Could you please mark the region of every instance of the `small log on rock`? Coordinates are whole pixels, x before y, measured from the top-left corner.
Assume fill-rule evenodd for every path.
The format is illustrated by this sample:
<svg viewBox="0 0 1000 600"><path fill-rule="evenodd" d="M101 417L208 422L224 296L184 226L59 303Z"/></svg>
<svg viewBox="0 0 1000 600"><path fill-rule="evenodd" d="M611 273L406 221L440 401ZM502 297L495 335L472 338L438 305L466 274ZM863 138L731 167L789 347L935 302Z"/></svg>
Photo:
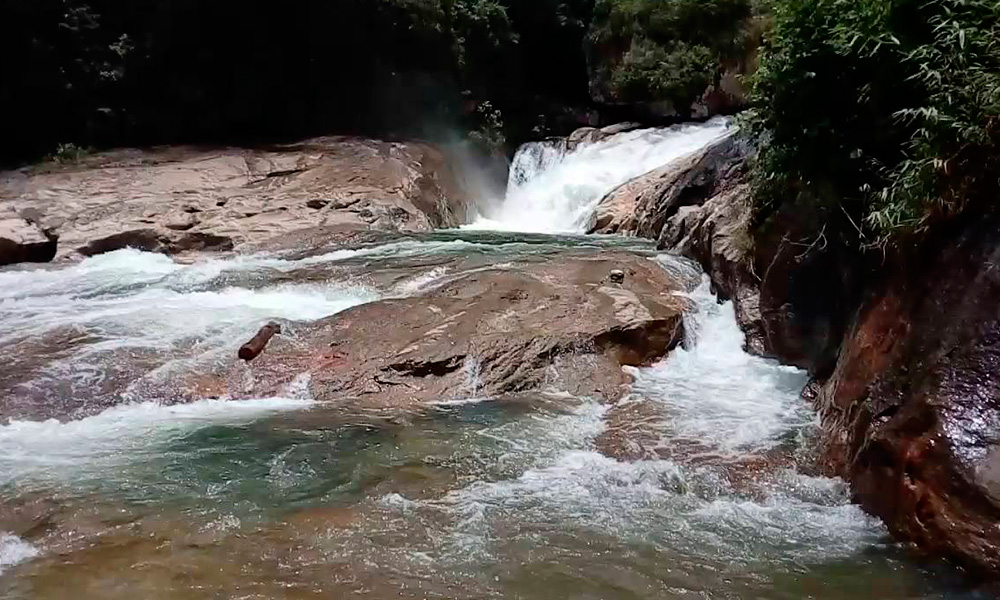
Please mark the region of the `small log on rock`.
<svg viewBox="0 0 1000 600"><path fill-rule="evenodd" d="M253 360L261 354L272 337L276 334L281 334L281 325L272 322L262 327L256 335L239 349L238 355L240 359L249 362Z"/></svg>

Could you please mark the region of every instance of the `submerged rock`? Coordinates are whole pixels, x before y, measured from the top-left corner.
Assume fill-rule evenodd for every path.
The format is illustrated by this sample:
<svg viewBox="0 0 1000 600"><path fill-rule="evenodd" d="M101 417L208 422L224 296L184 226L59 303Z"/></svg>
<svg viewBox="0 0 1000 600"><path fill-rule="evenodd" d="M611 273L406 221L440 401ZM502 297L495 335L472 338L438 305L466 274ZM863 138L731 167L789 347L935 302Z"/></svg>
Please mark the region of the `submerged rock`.
<svg viewBox="0 0 1000 600"><path fill-rule="evenodd" d="M44 165L0 174L0 193L8 210L36 213L38 226L60 236L59 257L76 252L87 256L128 246L162 252L230 249L248 242L260 244L298 230L320 227L348 227L358 231L418 232L464 223L468 197L461 178L442 149L423 143L393 143L346 137L331 137L263 149L228 148L209 150L190 147L112 151L88 157L74 165ZM37 259L40 255L28 247L23 254L5 251L10 263Z"/></svg>
<svg viewBox="0 0 1000 600"><path fill-rule="evenodd" d="M255 371L280 384L282 375L309 370L315 399L357 402L365 406L396 407L458 398L481 397L546 389L610 400L618 399L628 381L620 366L646 364L661 357L683 339L682 313L687 302L673 293L683 289L684 283L673 279L657 263L637 256L610 254L598 256L565 256L543 262L477 269L442 280L421 296L384 300L352 308L298 334L309 349L265 354L255 364ZM611 287L603 281L613 267L629 273L624 287Z"/></svg>

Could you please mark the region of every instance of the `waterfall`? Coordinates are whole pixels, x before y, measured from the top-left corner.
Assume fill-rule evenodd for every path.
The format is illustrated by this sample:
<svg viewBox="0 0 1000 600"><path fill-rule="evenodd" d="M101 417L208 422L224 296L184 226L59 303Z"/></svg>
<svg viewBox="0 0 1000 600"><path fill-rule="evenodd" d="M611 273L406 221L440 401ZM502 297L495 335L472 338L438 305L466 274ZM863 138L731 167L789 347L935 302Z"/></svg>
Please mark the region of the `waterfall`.
<svg viewBox="0 0 1000 600"><path fill-rule="evenodd" d="M684 124L671 127L639 130L618 134L596 143L584 144L567 153L561 143L549 141L528 143L519 149L513 160L506 196L501 202L485 207L480 218L467 227L473 229L543 233L584 233L591 215L602 198L615 188L636 177L693 153L723 136L731 126L729 120L720 117L701 124Z"/></svg>

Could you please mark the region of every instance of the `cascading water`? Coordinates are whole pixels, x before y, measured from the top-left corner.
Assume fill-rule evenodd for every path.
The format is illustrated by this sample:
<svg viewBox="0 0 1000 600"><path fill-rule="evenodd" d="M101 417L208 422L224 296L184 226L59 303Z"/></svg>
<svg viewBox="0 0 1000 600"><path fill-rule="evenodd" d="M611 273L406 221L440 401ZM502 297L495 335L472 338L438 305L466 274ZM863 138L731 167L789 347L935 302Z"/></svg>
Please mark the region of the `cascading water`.
<svg viewBox="0 0 1000 600"><path fill-rule="evenodd" d="M280 319L293 345L299 328L360 303L422 294L463 273L513 269L522 260L546 261L563 253L632 252L656 261L682 282L701 277L689 262L653 251L650 243L622 238L463 232L432 235L295 259L261 254L182 262L126 249L64 267L0 271L0 364L13 366L0 373L0 598L364 597L369 598L853 598L959 598L964 594L913 563L888 539L882 526L849 503L845 483L804 473L816 418L799 396L804 373L745 353L731 304L719 304L705 283L688 294L687 343L655 365L630 370L635 382L627 398L612 406L554 387L539 392L485 397L481 380L489 367L470 354L463 363L462 390L415 413L358 409L348 397L327 404L310 399L308 375L301 374L272 398L178 397L187 376L232 368L236 347L267 320ZM625 180L690 152L726 133L724 120L706 124L626 133L564 155L554 144L530 146L518 154L507 199L475 227L578 232L599 197Z"/></svg>
<svg viewBox="0 0 1000 600"><path fill-rule="evenodd" d="M600 142L583 145L567 154L558 143L542 142L527 144L519 150L512 162L506 198L500 203L483 207L481 216L469 228L524 232L563 233L584 233L598 202L610 191L631 179L691 153L726 134L729 128L729 120L719 117L702 124L685 124L663 129L646 129L618 134Z"/></svg>

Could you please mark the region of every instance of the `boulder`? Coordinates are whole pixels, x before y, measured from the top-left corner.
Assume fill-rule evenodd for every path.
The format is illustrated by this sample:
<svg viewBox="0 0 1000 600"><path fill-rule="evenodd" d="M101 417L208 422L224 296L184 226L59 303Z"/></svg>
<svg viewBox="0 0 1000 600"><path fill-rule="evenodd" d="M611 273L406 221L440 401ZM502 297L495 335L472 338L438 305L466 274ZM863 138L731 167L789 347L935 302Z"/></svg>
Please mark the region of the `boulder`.
<svg viewBox="0 0 1000 600"><path fill-rule="evenodd" d="M0 266L28 262L39 263L51 261L55 257L58 247L58 240L57 236L43 229L35 223L15 214L0 215Z"/></svg>
<svg viewBox="0 0 1000 600"><path fill-rule="evenodd" d="M749 187L744 181L746 159L752 148L731 134L687 158L663 167L630 181L609 193L599 204L591 228L594 233L616 233L657 239L660 247L694 259L710 274L714 290L722 300L733 300L738 322L746 336L746 350L761 355L772 355L772 346L760 306L760 279L755 270L756 257L753 236L750 230L751 204Z"/></svg>
<svg viewBox="0 0 1000 600"><path fill-rule="evenodd" d="M628 121L607 126L601 128L587 127L579 128L565 138L565 151L574 151L583 145L597 143L615 135L637 129L643 127L640 123Z"/></svg>
<svg viewBox="0 0 1000 600"><path fill-rule="evenodd" d="M750 228L752 209L749 186L743 183L713 196L700 205L683 207L667 222L660 234L659 243L663 247L692 258L699 262L710 276L714 290L720 298L733 300L737 321L745 336L745 350L758 355L772 355L773 344L761 313L760 298L761 279L755 271L755 246Z"/></svg>
<svg viewBox="0 0 1000 600"><path fill-rule="evenodd" d="M708 199L739 181L745 167L745 160L750 151L749 145L732 133L684 159L672 162L624 184L613 190L600 201L589 229L590 233L623 233L656 239L667 222L682 207L702 204Z"/></svg>
<svg viewBox="0 0 1000 600"><path fill-rule="evenodd" d="M289 232L310 228L347 227L360 231L418 232L464 223L470 192L445 149L419 142L395 143L351 137L325 137L294 144L255 149L172 147L147 150L118 150L89 156L74 164L46 164L0 174L0 193L9 209L24 215L30 210L39 226L60 236L59 257L76 252L87 255L128 246L157 251L178 252L194 249L224 249L286 237Z"/></svg>
<svg viewBox="0 0 1000 600"><path fill-rule="evenodd" d="M416 297L384 300L355 307L296 334L306 347L287 346L262 355L253 366L264 388L253 391L257 395L287 384L289 376L310 372L312 394L317 400L350 402L371 407L407 407L435 401L545 390L562 391L614 401L623 393L628 379L622 365L643 365L659 359L683 339L683 314L688 302L676 294L688 283L676 280L655 262L628 254L605 253L599 256L563 256L542 262L467 271ZM617 269L627 274L621 286L607 283L608 273Z"/></svg>

